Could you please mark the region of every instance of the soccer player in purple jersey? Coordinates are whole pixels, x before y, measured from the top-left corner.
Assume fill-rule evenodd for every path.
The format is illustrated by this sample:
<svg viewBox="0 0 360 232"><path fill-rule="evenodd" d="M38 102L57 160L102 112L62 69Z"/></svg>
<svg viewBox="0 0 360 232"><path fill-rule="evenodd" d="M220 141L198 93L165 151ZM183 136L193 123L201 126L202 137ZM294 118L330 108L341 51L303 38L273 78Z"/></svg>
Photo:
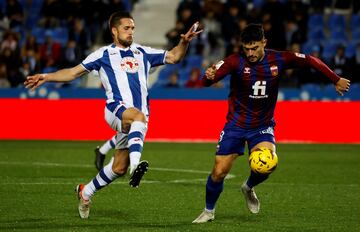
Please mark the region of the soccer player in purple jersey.
<svg viewBox="0 0 360 232"><path fill-rule="evenodd" d="M249 24L243 31L240 37L242 44L241 53L231 55L207 69L202 80L204 86L209 86L223 79L226 75L230 74L230 91L228 99L228 111L226 123L220 137L217 147L215 159L215 164L206 184L206 202L204 211L192 223L204 223L215 219L215 205L223 189L224 179L230 170L237 157L244 154L246 143L250 153L259 148L264 147L276 152L275 138L273 133L275 124L273 117L278 94L279 80L284 71L291 68L311 67L326 75L334 84L336 91L342 96L350 88L350 81L337 75L332 71L321 61L313 56L290 52L265 49L267 41L264 36L262 25L256 24ZM247 206L251 213L258 213L260 209L260 203L253 188L267 179L269 175L257 174L251 171L250 175L241 187Z"/></svg>
<svg viewBox="0 0 360 232"><path fill-rule="evenodd" d="M155 49L137 44L133 42L135 24L131 15L127 12L118 11L111 15L109 21L109 28L113 37L113 43L102 47L93 52L80 64L72 68L64 69L51 73L29 76L24 83L27 88L35 89L48 81L63 82L71 81L93 70L97 70L106 93L105 120L117 132L115 148L115 154L107 165L87 184L79 184L76 188L77 195L79 200L78 210L80 218L88 218L90 209L90 198L99 190L112 182L119 177L125 175L130 166L130 179L129 184L133 187L138 187L143 174L148 170L148 161L140 161L149 115L149 104L147 84L150 69L160 65L178 63L185 55L189 44L202 30L195 30L197 23L192 26L187 33L181 35L181 39L177 46L168 51L160 49Z"/></svg>

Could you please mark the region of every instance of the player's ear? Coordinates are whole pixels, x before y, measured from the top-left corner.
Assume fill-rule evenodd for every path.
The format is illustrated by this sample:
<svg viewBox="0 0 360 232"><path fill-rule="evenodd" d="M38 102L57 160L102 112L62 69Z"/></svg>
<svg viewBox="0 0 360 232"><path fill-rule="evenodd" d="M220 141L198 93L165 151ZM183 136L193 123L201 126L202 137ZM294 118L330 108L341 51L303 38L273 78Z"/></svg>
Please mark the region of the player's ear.
<svg viewBox="0 0 360 232"><path fill-rule="evenodd" d="M114 27L111 28L111 33L114 38L117 32L117 29Z"/></svg>
<svg viewBox="0 0 360 232"><path fill-rule="evenodd" d="M266 40L264 37L263 42L264 47L265 47L267 43L267 38Z"/></svg>

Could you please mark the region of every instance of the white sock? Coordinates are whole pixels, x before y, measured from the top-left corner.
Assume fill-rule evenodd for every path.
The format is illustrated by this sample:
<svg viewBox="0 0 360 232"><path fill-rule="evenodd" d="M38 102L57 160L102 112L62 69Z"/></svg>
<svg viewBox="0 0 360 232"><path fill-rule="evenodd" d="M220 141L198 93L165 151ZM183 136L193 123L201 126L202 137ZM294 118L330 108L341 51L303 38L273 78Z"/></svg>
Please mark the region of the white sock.
<svg viewBox="0 0 360 232"><path fill-rule="evenodd" d="M116 135L114 135L111 139L107 141L101 146L99 150L102 154L106 155L111 149L115 148L116 140Z"/></svg>
<svg viewBox="0 0 360 232"><path fill-rule="evenodd" d="M129 154L130 160L130 174L134 173L133 172L136 168L140 161L141 155L141 153L139 152L131 152L133 153Z"/></svg>
<svg viewBox="0 0 360 232"><path fill-rule="evenodd" d="M112 167L114 161L114 157L112 157L112 158L108 164L102 169L100 171L96 176L96 177L91 180L84 188L82 192L83 197L85 200L89 200L95 193L95 192L108 185L119 176L117 174L113 172Z"/></svg>
<svg viewBox="0 0 360 232"><path fill-rule="evenodd" d="M130 162L130 174L134 170L139 163L141 158L141 153L143 148L143 144L146 131L146 124L140 121L134 121L131 125L128 137L129 152Z"/></svg>

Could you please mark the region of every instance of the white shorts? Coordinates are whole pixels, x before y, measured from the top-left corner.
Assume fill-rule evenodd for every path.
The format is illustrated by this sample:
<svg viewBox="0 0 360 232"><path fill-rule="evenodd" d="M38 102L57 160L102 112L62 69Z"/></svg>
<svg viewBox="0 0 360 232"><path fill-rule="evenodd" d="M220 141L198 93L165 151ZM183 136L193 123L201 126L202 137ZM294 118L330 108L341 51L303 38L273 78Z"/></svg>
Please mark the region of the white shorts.
<svg viewBox="0 0 360 232"><path fill-rule="evenodd" d="M105 119L108 124L112 129L116 131L117 134L116 139L115 149L125 149L129 147L128 144L128 134L123 133L122 130L122 122L120 118L116 116L116 114L117 110L116 110L113 112L111 112L106 106L105 109ZM147 120L146 127L149 119L147 116Z"/></svg>

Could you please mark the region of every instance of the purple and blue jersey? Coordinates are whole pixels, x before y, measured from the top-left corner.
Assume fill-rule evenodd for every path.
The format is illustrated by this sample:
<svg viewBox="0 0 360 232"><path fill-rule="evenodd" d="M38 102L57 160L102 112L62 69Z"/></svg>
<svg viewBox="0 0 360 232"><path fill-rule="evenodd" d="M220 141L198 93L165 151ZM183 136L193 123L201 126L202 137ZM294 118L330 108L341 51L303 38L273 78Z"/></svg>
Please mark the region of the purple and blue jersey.
<svg viewBox="0 0 360 232"><path fill-rule="evenodd" d="M279 80L285 70L300 67L304 67L309 66L323 73L335 83L339 80L339 77L321 61L315 57L298 53L265 49L265 53L264 57L261 61L254 63L248 62L246 58L241 54L234 54L217 63L216 67L217 69L214 80L208 80L205 75L202 80L204 86L209 86L214 83L219 81L230 74L230 92L228 98L228 105L227 124L240 127L245 129L249 129L267 126L275 126L274 113L277 100L279 84Z"/></svg>

